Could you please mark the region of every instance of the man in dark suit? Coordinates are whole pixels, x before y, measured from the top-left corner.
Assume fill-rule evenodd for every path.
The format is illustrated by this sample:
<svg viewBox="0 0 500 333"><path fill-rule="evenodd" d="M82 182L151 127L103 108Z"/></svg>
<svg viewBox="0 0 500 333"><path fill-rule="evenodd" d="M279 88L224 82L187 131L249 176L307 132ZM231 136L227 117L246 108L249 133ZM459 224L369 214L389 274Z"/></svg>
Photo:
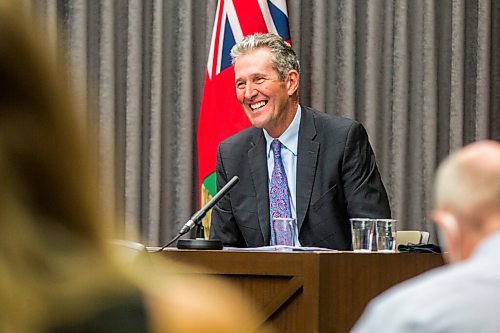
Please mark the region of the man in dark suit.
<svg viewBox="0 0 500 333"><path fill-rule="evenodd" d="M351 249L351 235L349 217L389 218L390 210L387 195L378 171L374 155L365 130L358 122L340 117L328 115L300 105L298 94L300 68L298 59L292 48L279 37L273 34L256 34L247 37L234 46L231 52L235 71L235 80L238 100L253 126L238 133L222 142L218 148L216 173L218 190L222 187L235 175L240 178L240 183L214 207L212 212L211 239L221 239L225 246L250 247L272 245L270 216L276 216L276 205L283 203L288 213L284 216L296 218L298 237L301 246L315 246L343 250ZM279 204L273 204L275 189L275 173L277 156L271 145L277 139L281 148L280 163L287 186L279 191L286 193Z"/></svg>

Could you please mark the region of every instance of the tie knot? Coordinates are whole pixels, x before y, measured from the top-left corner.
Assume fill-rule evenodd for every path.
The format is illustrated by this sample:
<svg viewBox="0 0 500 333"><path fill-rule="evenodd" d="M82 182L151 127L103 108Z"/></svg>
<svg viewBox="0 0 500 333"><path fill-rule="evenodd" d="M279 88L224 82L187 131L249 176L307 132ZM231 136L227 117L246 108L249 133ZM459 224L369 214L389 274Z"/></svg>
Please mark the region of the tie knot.
<svg viewBox="0 0 500 333"><path fill-rule="evenodd" d="M281 143L278 139L274 139L271 144L271 148L272 148L274 154L280 154L281 150Z"/></svg>

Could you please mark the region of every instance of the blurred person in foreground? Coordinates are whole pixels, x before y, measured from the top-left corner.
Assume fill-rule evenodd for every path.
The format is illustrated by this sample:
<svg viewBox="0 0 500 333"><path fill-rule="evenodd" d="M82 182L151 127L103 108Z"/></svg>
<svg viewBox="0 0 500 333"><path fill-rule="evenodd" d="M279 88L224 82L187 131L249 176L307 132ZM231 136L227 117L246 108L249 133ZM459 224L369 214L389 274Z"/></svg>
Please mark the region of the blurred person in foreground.
<svg viewBox="0 0 500 333"><path fill-rule="evenodd" d="M103 227L111 224L111 216L105 216L100 206L97 189L95 166L80 136L84 131L78 127L74 116L77 108L65 90L64 82L51 67L49 57L38 42L42 39L23 18L22 13L12 2L0 1L0 308L0 333L45 332L251 332L255 326L254 311L243 302L243 296L217 280L189 277L188 268L176 267L163 261L149 265L136 263L140 266L125 265L113 251Z"/></svg>
<svg viewBox="0 0 500 333"><path fill-rule="evenodd" d="M322 247L341 250L351 250L351 234L349 218L358 217L389 218L391 214L387 195L378 170L374 154L364 127L357 121L324 113L302 105L299 100L300 66L298 56L289 44L273 33L248 35L232 48L231 55L235 73L235 86L237 98L252 126L223 141L219 146L217 154L216 179L219 191L234 175L240 177L240 183L214 207L212 213L211 238L221 239L225 246L242 247L254 247L272 245L291 245L278 242L273 231L272 218L294 218L297 222L297 229L293 234L298 235L296 245Z"/></svg>
<svg viewBox="0 0 500 333"><path fill-rule="evenodd" d="M500 143L492 141L481 141L469 145L448 157L438 169L436 181L436 208L431 215L439 230L445 258L449 265L438 268L405 282L387 291L372 301L354 328L352 332L500 332L500 321L498 317L500 302Z"/></svg>

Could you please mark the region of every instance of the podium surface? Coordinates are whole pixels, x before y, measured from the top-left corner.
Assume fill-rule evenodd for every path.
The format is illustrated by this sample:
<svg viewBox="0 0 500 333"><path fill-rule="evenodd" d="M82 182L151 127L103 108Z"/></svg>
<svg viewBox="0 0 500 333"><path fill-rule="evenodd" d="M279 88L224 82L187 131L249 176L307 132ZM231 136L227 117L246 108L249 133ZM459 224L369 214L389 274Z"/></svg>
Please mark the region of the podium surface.
<svg viewBox="0 0 500 333"><path fill-rule="evenodd" d="M241 291L241 297L252 303L256 310L264 316L265 324L270 323L280 332L348 332L363 311L368 302L383 291L396 284L435 267L444 265L440 254L414 253L362 253L327 251L311 252L295 252L227 251L202 251L169 249L157 254L175 261L194 266L193 273L217 275L229 281Z"/></svg>

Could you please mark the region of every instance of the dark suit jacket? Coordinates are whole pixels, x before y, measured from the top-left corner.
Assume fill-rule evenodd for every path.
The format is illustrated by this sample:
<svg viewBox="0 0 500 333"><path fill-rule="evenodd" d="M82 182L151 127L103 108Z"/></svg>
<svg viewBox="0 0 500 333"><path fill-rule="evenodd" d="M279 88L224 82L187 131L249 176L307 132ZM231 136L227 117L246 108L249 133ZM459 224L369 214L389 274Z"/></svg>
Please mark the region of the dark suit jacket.
<svg viewBox="0 0 500 333"><path fill-rule="evenodd" d="M349 217L390 218L390 210L387 195L378 171L373 151L369 143L367 133L361 124L352 120L319 112L303 106L298 141L296 192L296 210L299 233L299 240L302 246L314 246L345 250L351 249L351 235ZM270 224L268 174L266 155L266 141L261 129L251 127L236 134L222 142L218 148L216 173L217 189L222 188L235 174L241 180L212 210L211 238L221 240L225 246L242 247L254 247L270 245Z"/></svg>

